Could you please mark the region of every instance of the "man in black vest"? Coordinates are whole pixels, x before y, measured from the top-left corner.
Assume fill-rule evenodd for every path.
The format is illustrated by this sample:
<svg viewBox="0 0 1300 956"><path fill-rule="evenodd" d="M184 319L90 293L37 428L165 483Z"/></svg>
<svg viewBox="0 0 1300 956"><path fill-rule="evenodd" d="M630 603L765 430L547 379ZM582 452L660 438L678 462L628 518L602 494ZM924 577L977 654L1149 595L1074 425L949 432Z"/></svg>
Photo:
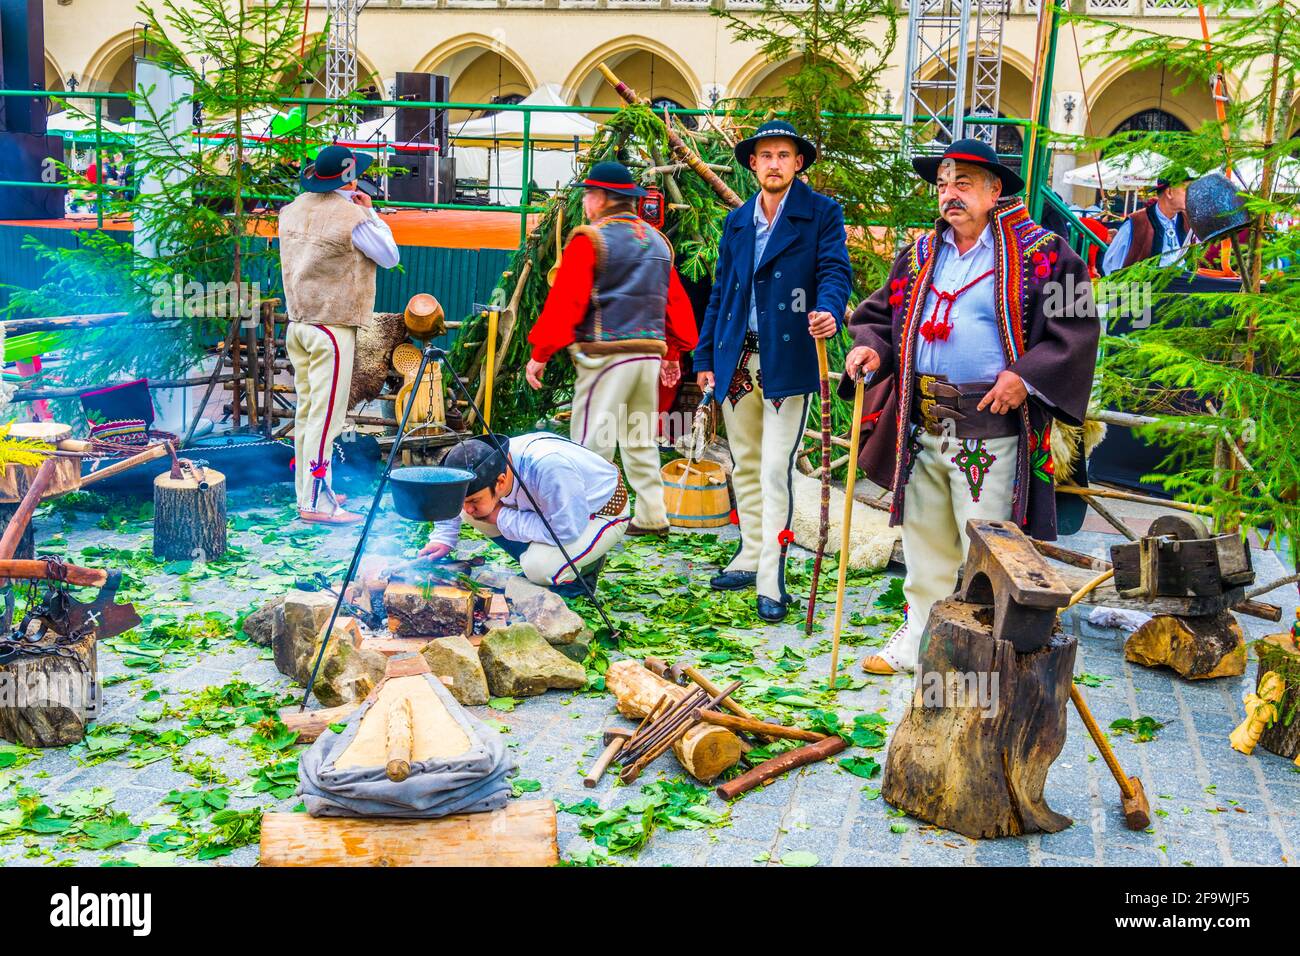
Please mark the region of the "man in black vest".
<svg viewBox="0 0 1300 956"><path fill-rule="evenodd" d="M563 252L560 268L543 310L528 338L533 347L525 378L533 388L540 388L546 362L559 349L568 347L577 371L570 427L570 437L612 463L616 449L621 449L623 469L637 499L628 534L667 534L669 528L657 445L659 385L675 386L680 378L680 354L696 347L697 334L692 307L673 265L673 250L666 237L636 214L636 199L647 191L635 184L628 169L617 162L601 162L584 181L583 210L589 223L575 228Z"/></svg>
<svg viewBox="0 0 1300 956"><path fill-rule="evenodd" d="M1169 173L1156 180L1156 199L1128 217L1120 227L1103 257L1101 271L1105 276L1139 261L1159 256L1162 267L1178 261L1188 240L1190 229L1185 211L1188 178L1185 173Z"/></svg>

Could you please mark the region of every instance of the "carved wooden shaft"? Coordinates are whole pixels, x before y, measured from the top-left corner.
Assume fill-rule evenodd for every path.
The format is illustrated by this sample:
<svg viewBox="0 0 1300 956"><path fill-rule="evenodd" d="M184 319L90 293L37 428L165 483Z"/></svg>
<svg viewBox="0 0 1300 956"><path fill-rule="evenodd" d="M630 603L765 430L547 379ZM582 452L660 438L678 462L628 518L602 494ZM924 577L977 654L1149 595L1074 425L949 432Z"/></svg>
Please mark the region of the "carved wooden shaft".
<svg viewBox="0 0 1300 956"><path fill-rule="evenodd" d="M390 705L387 713L386 732L387 755L386 774L391 781L400 782L409 777L411 770L411 760L414 749L411 704L409 698L404 697Z"/></svg>

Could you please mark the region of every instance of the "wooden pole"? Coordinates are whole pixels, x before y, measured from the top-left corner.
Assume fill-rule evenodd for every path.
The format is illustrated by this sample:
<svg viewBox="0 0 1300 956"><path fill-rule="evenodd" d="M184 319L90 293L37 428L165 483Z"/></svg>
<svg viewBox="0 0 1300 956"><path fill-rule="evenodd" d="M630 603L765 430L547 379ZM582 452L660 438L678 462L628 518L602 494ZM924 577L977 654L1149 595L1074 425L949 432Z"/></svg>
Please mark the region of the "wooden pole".
<svg viewBox="0 0 1300 956"><path fill-rule="evenodd" d="M45 560L33 559L0 559L0 580L9 579L44 580L50 578L50 568ZM94 569L64 564L61 568L62 578L72 585L79 586L102 587L107 581L107 572L101 569Z"/></svg>
<svg viewBox="0 0 1300 956"><path fill-rule="evenodd" d="M821 403L821 491L820 516L817 551L815 557L804 633L810 636L812 631L820 573L829 534L829 514L830 484L832 467L829 463L831 458L831 405L829 387L829 371L826 340L822 338L815 338L818 366ZM841 554L841 566L844 558Z"/></svg>
<svg viewBox="0 0 1300 956"><path fill-rule="evenodd" d="M792 769L833 756L847 749L848 744L842 737L836 735L803 747L788 751L762 763L751 770L718 786L715 791L721 799L730 800L782 775Z"/></svg>
<svg viewBox="0 0 1300 956"><path fill-rule="evenodd" d="M496 344L500 310L494 306L489 309L488 320L488 328L486 368L484 378L486 387L483 405L483 425L488 432L491 428L491 418L493 391L493 385L495 378L496 354Z"/></svg>
<svg viewBox="0 0 1300 956"><path fill-rule="evenodd" d="M162 457L168 453L168 442L160 442L137 454L91 474L81 480L81 489L147 462Z"/></svg>
<svg viewBox="0 0 1300 956"><path fill-rule="evenodd" d="M0 559L9 559L13 557L37 507L40 504L45 491L53 479L58 466L54 459L48 457L40 466L33 477L31 483L0 538Z"/></svg>
<svg viewBox="0 0 1300 956"><path fill-rule="evenodd" d="M738 733L743 732L772 738L789 739L807 742L817 742L826 738L826 734L794 727L743 718L732 714L696 709L693 714L694 719L726 728Z"/></svg>
<svg viewBox="0 0 1300 956"><path fill-rule="evenodd" d="M708 184L719 197L731 208L739 208L744 202L717 174L710 169L671 126L666 125L667 138L676 158L687 165ZM602 75L629 105L648 105L635 90L623 83L604 62L600 62L597 66Z"/></svg>
<svg viewBox="0 0 1300 956"><path fill-rule="evenodd" d="M855 382L854 402L851 421L849 461L845 487L845 500L842 519L841 540L837 576L836 603L834 615L829 688L833 694L837 688L837 670L850 547L851 524L854 500L853 495L857 470L865 380L860 375Z"/></svg>

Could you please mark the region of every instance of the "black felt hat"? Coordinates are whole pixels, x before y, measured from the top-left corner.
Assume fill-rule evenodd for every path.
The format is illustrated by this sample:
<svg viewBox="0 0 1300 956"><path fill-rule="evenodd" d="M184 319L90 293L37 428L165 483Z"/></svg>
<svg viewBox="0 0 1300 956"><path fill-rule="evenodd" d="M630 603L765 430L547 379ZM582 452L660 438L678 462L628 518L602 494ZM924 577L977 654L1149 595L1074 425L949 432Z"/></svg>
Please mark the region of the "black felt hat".
<svg viewBox="0 0 1300 956"><path fill-rule="evenodd" d="M940 155L916 156L912 159L912 164L917 173L926 181L932 184L936 183L939 169L945 161L962 162L983 167L998 176L1002 183L1003 195L1013 195L1024 188L1024 182L1017 173L1002 163L991 146L978 139L970 138L955 141Z"/></svg>
<svg viewBox="0 0 1300 956"><path fill-rule="evenodd" d="M349 148L338 145L331 145L322 149L314 162L308 164L301 174L300 181L301 188L306 192L325 193L333 191L358 180L373 162L374 158L366 154L355 155Z"/></svg>
<svg viewBox="0 0 1300 956"><path fill-rule="evenodd" d="M635 183L629 170L622 164L612 161L604 161L594 165L586 178L580 181L580 185L590 188L599 188L622 195L638 198L646 195L646 190Z"/></svg>
<svg viewBox="0 0 1300 956"><path fill-rule="evenodd" d="M464 494L468 497L494 485L499 477L508 470L506 453L509 448L509 437L502 434L475 436L452 447L442 459L443 467L461 469L473 473L475 477L468 484Z"/></svg>
<svg viewBox="0 0 1300 956"><path fill-rule="evenodd" d="M773 120L765 123L749 137L737 143L733 152L742 166L748 169L750 165L750 158L755 151L758 142L763 139L779 137L789 138L794 141L804 161L801 171L808 169L817 160L817 149L811 142L799 135L794 126L784 120Z"/></svg>

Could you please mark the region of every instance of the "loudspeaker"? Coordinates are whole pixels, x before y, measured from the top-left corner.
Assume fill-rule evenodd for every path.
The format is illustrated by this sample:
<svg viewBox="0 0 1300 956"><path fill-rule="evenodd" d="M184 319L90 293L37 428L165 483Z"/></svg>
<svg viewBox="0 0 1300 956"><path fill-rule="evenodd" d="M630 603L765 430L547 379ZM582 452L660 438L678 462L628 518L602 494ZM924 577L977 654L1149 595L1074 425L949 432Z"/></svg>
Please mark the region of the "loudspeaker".
<svg viewBox="0 0 1300 956"><path fill-rule="evenodd" d="M449 125L448 114L445 109L428 109L403 108L398 110L395 135L396 141L437 144L444 156L449 151ZM443 75L398 72L396 76L396 99L421 102L447 102L450 91L450 77Z"/></svg>
<svg viewBox="0 0 1300 956"><path fill-rule="evenodd" d="M389 201L435 203L435 167L433 154L399 154L391 157L388 163L388 197ZM437 203L453 203L455 199L455 159L443 157L438 165L436 176L440 181L436 196Z"/></svg>
<svg viewBox="0 0 1300 956"><path fill-rule="evenodd" d="M62 137L27 133L0 132L0 180L40 183L59 176L52 161L64 158ZM0 219L35 220L64 218L66 189L2 187L0 191Z"/></svg>
<svg viewBox="0 0 1300 956"><path fill-rule="evenodd" d="M42 0L0 0L0 89L45 90L44 29ZM20 98L8 97L0 101L0 131L40 134L46 133L46 104L44 100L30 97Z"/></svg>

